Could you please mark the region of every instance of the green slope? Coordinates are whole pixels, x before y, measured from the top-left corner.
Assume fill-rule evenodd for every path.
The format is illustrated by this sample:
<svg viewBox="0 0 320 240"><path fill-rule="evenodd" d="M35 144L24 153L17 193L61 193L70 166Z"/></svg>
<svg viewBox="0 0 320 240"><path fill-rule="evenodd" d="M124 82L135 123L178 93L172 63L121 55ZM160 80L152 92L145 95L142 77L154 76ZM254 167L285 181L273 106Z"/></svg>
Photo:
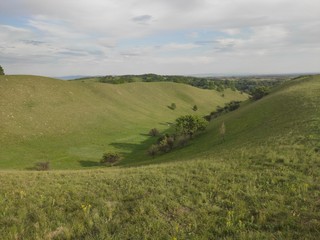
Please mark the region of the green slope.
<svg viewBox="0 0 320 240"><path fill-rule="evenodd" d="M146 135L151 128L155 127L162 131L168 128L168 124L181 115L189 113L194 113L191 108L196 104L199 109L196 113L200 115L204 115L213 110L218 105L223 106L225 102L233 100L245 100L248 96L229 90L225 91L224 96L215 91L197 89L183 84L169 83L134 83L118 85L113 85L98 83L87 83L79 81L63 81L41 77L29 76L0 76L0 83L1 108L0 139L2 150L0 154L0 168L17 168L21 169L32 166L37 161L50 161L55 169L90 167L95 166L105 151L116 151L124 153L136 152L135 158L127 159L127 162L137 162L146 157L145 151L148 147ZM177 109L173 111L167 107L173 102L177 104ZM143 141L146 145L140 145Z"/></svg>
<svg viewBox="0 0 320 240"><path fill-rule="evenodd" d="M249 101L244 103L240 109L221 116L211 122L206 132L202 134L195 139L186 147L182 149L178 149L168 154L156 157L155 160L146 159L140 164L149 164L155 162L165 162L206 157L211 155L221 158L251 158L257 161L262 160L271 163L278 161L295 161L305 155L309 156L310 162L319 157L315 150L320 147L320 104L320 76L314 76L312 77L305 77L290 81L275 89L267 96L257 101ZM223 121L225 122L226 130L225 142L219 135L219 129ZM128 162L128 166L133 165Z"/></svg>
<svg viewBox="0 0 320 240"><path fill-rule="evenodd" d="M185 148L157 157L154 162L176 161L169 163L140 167L99 169L88 171L57 171L45 172L23 171L0 171L0 238L5 239L318 239L320 226L319 198L320 194L320 156L316 150L320 141L320 95L320 76L296 79L280 87L266 97L256 102L249 102L236 111L227 114L211 122L207 132L198 136ZM222 142L218 135L218 128L223 120L227 126L226 141Z"/></svg>
<svg viewBox="0 0 320 240"><path fill-rule="evenodd" d="M211 144L213 144L213 150L222 149L228 150L232 147L231 149L251 152L255 149L256 152L262 155L270 150L274 151L275 155L280 154L299 154L299 152L314 153L315 148L319 145L320 125L320 108L318 107L320 103L320 76L306 77L291 81L274 90L270 95L252 104L248 104L238 111L223 117L212 123L211 128L213 134L224 120L227 127L226 143L220 144L220 140L216 137ZM279 156L273 156L271 160L276 160ZM209 140L207 135L204 141ZM222 147L220 145L226 145Z"/></svg>

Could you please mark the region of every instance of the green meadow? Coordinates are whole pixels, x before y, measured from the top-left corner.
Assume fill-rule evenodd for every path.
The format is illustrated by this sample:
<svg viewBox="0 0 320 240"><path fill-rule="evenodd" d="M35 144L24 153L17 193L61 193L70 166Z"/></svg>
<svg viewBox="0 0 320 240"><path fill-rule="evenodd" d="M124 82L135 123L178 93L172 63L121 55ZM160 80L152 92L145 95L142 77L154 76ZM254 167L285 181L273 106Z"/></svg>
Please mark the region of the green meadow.
<svg viewBox="0 0 320 240"><path fill-rule="evenodd" d="M76 81L66 82L48 78L29 76L0 76L1 109L0 198L0 239L207 239L319 239L320 232L320 76L306 76L291 80L273 89L270 94L257 101L249 100L247 95L228 89L223 94L213 90L204 90L178 83L148 83L138 82L115 85L86 81ZM166 154L159 154L152 158L146 154L147 148L157 140L147 135L150 129L156 127L162 132L174 132L173 122L177 117L187 114L205 115L232 100L244 101L240 108L212 120L205 131L198 134L183 147L179 147ZM105 151L117 151L125 157L117 166L107 167L97 164ZM52 170L41 172L26 170L39 161L50 161ZM223 121L226 128L225 141L219 135L219 129ZM174 110L167 107L173 102L178 107ZM191 110L194 105L198 105L198 111Z"/></svg>
<svg viewBox="0 0 320 240"><path fill-rule="evenodd" d="M50 161L53 169L79 169L87 167L94 167L104 152L113 151L126 155L130 155L131 159L126 158L123 162L137 163L144 159L151 140L148 141L148 133L151 128L156 128L163 132L170 128L172 122L178 117L185 114L196 114L202 116L232 100L246 100L249 96L227 89L223 95L216 91L199 89L184 84L170 83L144 83L140 82L116 85L92 82L70 81L69 82L41 77L27 76L0 76L1 114L2 120L0 126L1 133L0 142L3 149L0 154L0 169L24 169L33 166L35 162L44 161ZM174 111L167 107L174 103L177 107ZM198 111L194 112L191 107L198 105Z"/></svg>

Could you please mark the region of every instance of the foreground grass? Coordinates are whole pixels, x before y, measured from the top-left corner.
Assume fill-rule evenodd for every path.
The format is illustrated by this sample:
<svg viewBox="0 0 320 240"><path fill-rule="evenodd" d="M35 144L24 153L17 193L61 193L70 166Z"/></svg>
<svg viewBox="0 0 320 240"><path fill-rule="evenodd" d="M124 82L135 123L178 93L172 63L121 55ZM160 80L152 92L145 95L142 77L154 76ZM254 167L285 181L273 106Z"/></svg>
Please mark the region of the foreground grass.
<svg viewBox="0 0 320 240"><path fill-rule="evenodd" d="M209 158L205 160L188 161L183 164L175 163L155 166L125 169L112 169L87 171L23 172L0 172L0 239L6 239L317 239L320 233L320 204L319 200L320 162L311 164L307 162L287 163L280 161L272 164L267 158L251 160L244 156L237 159L229 159Z"/></svg>

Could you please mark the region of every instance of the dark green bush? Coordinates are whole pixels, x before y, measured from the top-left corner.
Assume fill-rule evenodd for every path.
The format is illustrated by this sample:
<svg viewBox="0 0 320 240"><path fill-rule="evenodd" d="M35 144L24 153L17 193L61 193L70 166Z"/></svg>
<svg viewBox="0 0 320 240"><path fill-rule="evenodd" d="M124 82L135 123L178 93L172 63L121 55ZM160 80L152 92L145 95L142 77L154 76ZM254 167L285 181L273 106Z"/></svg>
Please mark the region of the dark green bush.
<svg viewBox="0 0 320 240"><path fill-rule="evenodd" d="M110 164L112 165L116 163L121 160L121 158L120 154L116 153L112 153L108 152L110 153L104 153L102 159L100 161L101 164Z"/></svg>
<svg viewBox="0 0 320 240"><path fill-rule="evenodd" d="M48 162L37 162L35 165L35 170L40 171L46 171L50 170L50 162L46 161Z"/></svg>
<svg viewBox="0 0 320 240"><path fill-rule="evenodd" d="M158 130L155 128L154 128L149 131L149 135L154 137L159 135L160 134Z"/></svg>
<svg viewBox="0 0 320 240"><path fill-rule="evenodd" d="M154 158L155 156L159 151L159 149L158 145L154 144L152 145L151 146L148 150L147 153Z"/></svg>
<svg viewBox="0 0 320 240"><path fill-rule="evenodd" d="M198 109L197 105L194 105L192 109L193 111L197 111Z"/></svg>
<svg viewBox="0 0 320 240"><path fill-rule="evenodd" d="M170 108L171 110L175 110L176 108L176 104L175 103L171 103L171 105L167 107Z"/></svg>

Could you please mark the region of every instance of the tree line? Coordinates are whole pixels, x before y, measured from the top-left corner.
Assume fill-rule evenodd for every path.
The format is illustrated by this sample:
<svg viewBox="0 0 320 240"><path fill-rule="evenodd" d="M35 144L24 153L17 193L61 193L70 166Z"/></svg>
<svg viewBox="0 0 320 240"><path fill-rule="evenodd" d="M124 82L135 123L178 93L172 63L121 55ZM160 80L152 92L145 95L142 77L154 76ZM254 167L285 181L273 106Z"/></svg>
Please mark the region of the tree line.
<svg viewBox="0 0 320 240"><path fill-rule="evenodd" d="M210 77L198 77L188 76L168 75L146 74L140 75L129 75L115 76L109 75L101 77L98 77L98 81L103 83L118 84L128 83L140 81L143 82L170 82L181 83L193 86L198 88L205 89L210 89L222 92L226 89L237 90L251 95L258 88L263 87L267 88L271 88L282 83L288 79L288 77L275 78L265 79L257 79L253 77L244 78L242 77L231 77L230 79L226 78Z"/></svg>

